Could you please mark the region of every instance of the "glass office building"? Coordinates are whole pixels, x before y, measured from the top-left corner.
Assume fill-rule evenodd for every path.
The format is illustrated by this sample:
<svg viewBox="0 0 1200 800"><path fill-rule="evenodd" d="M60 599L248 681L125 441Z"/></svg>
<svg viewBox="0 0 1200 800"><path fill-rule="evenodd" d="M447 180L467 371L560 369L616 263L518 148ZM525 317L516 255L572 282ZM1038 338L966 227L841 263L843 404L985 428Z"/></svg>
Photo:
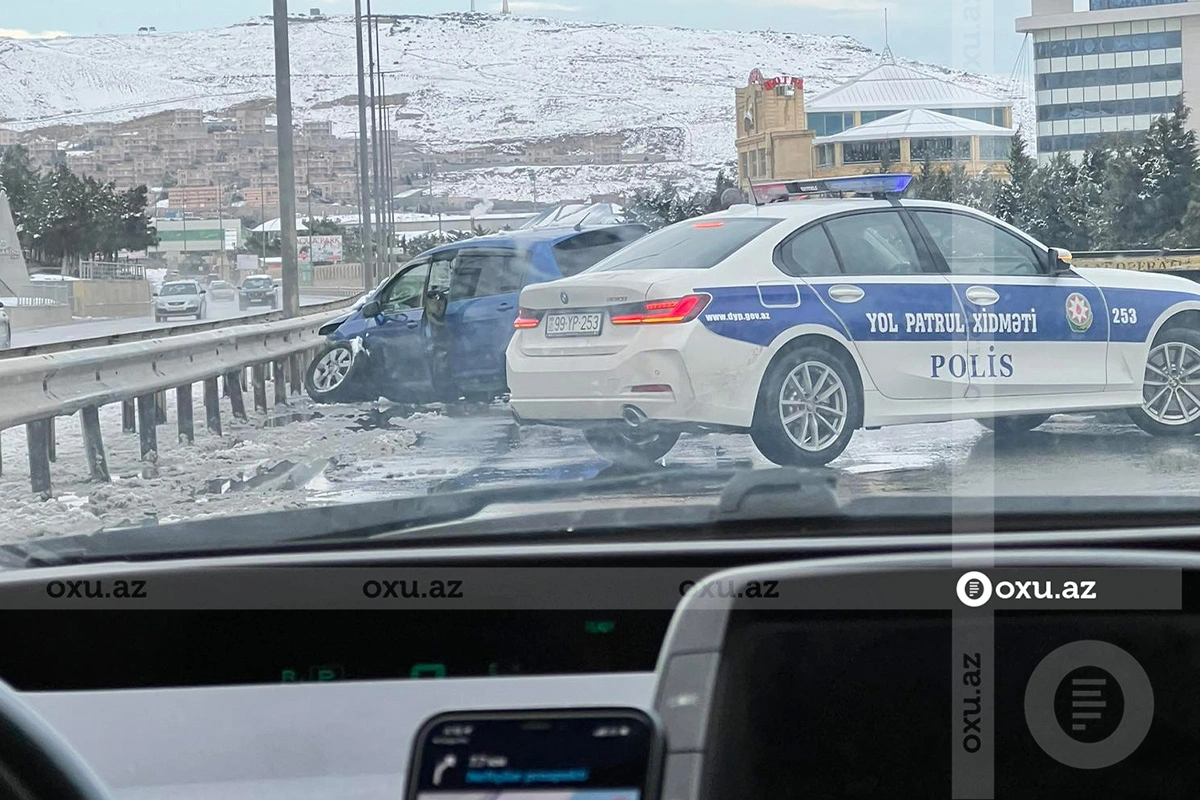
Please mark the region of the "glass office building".
<svg viewBox="0 0 1200 800"><path fill-rule="evenodd" d="M1043 161L1062 151L1078 157L1092 143L1105 136L1134 135L1148 129L1155 118L1171 112L1190 86L1198 85L1195 62L1200 48L1200 0L1033 0L1033 15L1017 20L1017 30L1033 34L1038 152Z"/></svg>

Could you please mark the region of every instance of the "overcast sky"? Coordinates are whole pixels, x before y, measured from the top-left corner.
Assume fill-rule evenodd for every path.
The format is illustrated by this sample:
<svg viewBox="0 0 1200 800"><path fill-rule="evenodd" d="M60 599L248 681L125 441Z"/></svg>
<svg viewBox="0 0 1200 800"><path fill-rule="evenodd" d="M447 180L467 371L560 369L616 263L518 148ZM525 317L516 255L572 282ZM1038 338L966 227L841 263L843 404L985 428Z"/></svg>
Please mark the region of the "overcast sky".
<svg viewBox="0 0 1200 800"><path fill-rule="evenodd" d="M900 56L1003 75L1011 73L1023 40L1014 30L1014 19L1029 13L1030 0L735 0L509 0L513 13L567 19L722 29L771 30L850 35L877 49L884 43L884 7L889 11L892 50ZM270 0L39 0L31 2L4 0L5 9L0 18L0 35L20 36L59 32L76 35L134 33L139 26L153 26L162 31L217 27L245 20L252 13L270 14ZM372 0L373 10L379 13L432 13L469 9L471 0ZM353 12L353 0L289 0L291 11L305 13L314 5L329 15ZM479 11L498 9L500 0L475 0ZM987 42L981 53L973 47L976 34Z"/></svg>

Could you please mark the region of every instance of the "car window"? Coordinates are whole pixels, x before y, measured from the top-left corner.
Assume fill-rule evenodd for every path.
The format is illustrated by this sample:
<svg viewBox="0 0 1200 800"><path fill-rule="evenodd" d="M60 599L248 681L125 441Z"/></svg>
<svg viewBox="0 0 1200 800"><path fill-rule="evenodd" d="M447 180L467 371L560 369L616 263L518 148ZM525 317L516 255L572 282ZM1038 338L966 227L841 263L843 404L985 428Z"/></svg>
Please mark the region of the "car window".
<svg viewBox="0 0 1200 800"><path fill-rule="evenodd" d="M196 294L198 293L198 288L195 284L187 283L178 283L174 284L167 284L163 286L160 294L166 296Z"/></svg>
<svg viewBox="0 0 1200 800"><path fill-rule="evenodd" d="M522 288L531 264L526 253L515 251L510 253L466 250L460 253L454 265L454 272L450 295L451 301L516 292Z"/></svg>
<svg viewBox="0 0 1200 800"><path fill-rule="evenodd" d="M819 276L824 275L841 275L841 269L824 226L817 225L793 237L782 244L779 250L783 268L790 274Z"/></svg>
<svg viewBox="0 0 1200 800"><path fill-rule="evenodd" d="M596 271L654 269L708 269L720 263L767 230L783 221L778 218L732 218L728 219L700 219L681 222L644 237L596 265Z"/></svg>
<svg viewBox="0 0 1200 800"><path fill-rule="evenodd" d="M430 264L426 262L411 267L397 276L386 288L381 299L381 305L383 313L399 313L420 308L422 304L426 281L430 271Z"/></svg>
<svg viewBox="0 0 1200 800"><path fill-rule="evenodd" d="M1041 259L1033 246L1010 232L987 221L972 216L947 212L922 210L914 212L915 217L923 224L935 246L941 253L952 274L978 275L1037 275L1043 272Z"/></svg>
<svg viewBox="0 0 1200 800"><path fill-rule="evenodd" d="M243 288L252 289L262 289L271 288L275 285L272 280L264 278L252 278L246 280L243 285Z"/></svg>
<svg viewBox="0 0 1200 800"><path fill-rule="evenodd" d="M554 257L562 277L570 277L587 269L633 242L645 236L647 230L637 227L623 227L585 232L562 241L553 247Z"/></svg>
<svg viewBox="0 0 1200 800"><path fill-rule="evenodd" d="M915 274L923 271L913 242L899 213L890 211L864 214L855 214L829 220L826 225L845 273L851 275L892 275Z"/></svg>
<svg viewBox="0 0 1200 800"><path fill-rule="evenodd" d="M447 307L449 302L454 274L452 269L457 253L451 251L434 256L430 266L429 278L424 297L424 310L426 318L431 324L438 325L444 323Z"/></svg>

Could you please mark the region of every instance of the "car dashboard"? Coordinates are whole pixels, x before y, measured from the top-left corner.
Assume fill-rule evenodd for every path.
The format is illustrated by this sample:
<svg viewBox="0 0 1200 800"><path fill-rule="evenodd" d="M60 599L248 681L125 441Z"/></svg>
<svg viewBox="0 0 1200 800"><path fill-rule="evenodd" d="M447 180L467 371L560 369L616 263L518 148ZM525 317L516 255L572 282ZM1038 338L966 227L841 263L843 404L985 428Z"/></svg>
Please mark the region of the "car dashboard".
<svg viewBox="0 0 1200 800"><path fill-rule="evenodd" d="M951 728L942 724L926 745L912 746L913 736L881 735L899 749L869 769L863 753L839 750L804 727L789 730L785 712L832 724L844 713L868 723L872 708L918 714L929 698L876 682L895 662L845 633L847 626L878 624L877 612L908 603L866 641L901 647L924 640L947 646L959 636L951 576L967 569L1080 568L1113 583L1130 580L1147 613L1180 606L1194 582L1162 579L1157 570L1190 566L1191 531L1179 529L1067 538L1060 534L788 539L462 547L250 556L156 562L62 566L0 574L0 633L15 646L0 650L0 674L96 771L116 798L395 798L402 796L415 732L439 712L468 709L627 707L652 713L660 722L667 742L660 796L668 800L777 794L810 779L819 796L878 796L884 769L895 769L929 797L958 786L959 764L949 762ZM833 700L816 707L782 688L804 678ZM779 767L794 756L779 741L804 743L825 765ZM943 681L942 667L909 657L924 683ZM853 703L830 675L873 687ZM923 757L938 763L916 777L904 766ZM772 732L761 747L740 747L764 726ZM949 695L934 704L942 722L951 714ZM761 777L753 782L731 777L748 768ZM912 728L884 715L883 724ZM996 703L1013 688L997 687ZM828 643L814 648L814 630Z"/></svg>

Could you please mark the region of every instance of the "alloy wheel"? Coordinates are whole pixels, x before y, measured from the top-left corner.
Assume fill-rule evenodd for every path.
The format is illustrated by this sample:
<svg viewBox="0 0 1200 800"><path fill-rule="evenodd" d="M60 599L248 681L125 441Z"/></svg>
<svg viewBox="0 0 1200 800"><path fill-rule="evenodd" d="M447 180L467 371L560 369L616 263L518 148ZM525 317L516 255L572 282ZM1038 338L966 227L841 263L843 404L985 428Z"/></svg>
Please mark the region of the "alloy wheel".
<svg viewBox="0 0 1200 800"><path fill-rule="evenodd" d="M784 380L779 399L779 414L785 430L794 444L803 450L816 453L825 450L841 436L848 419L848 397L845 385L834 369L822 362L809 361L797 365Z"/></svg>

